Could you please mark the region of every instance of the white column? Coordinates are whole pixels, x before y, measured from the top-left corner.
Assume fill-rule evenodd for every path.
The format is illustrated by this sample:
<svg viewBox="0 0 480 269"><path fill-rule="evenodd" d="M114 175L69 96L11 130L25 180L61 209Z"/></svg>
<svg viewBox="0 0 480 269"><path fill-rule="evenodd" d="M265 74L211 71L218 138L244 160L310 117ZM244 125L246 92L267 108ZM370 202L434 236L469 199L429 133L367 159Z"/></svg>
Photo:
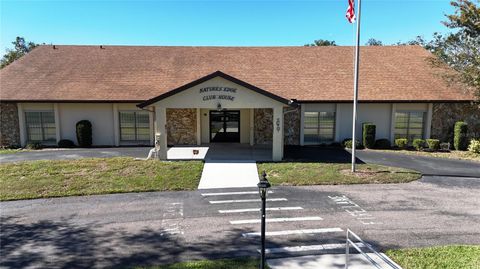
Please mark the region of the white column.
<svg viewBox="0 0 480 269"><path fill-rule="evenodd" d="M335 131L335 135L334 140L337 142L341 142L340 139L340 125L341 119L339 111L339 105L337 104L335 104L335 127L334 125Z"/></svg>
<svg viewBox="0 0 480 269"><path fill-rule="evenodd" d="M273 108L273 126L272 149L272 160L275 161L280 161L283 159L284 137L283 132L284 134L283 117L283 107L281 106L277 106Z"/></svg>
<svg viewBox="0 0 480 269"><path fill-rule="evenodd" d="M250 130L249 136L250 146L253 146L254 144L254 110L252 107L249 112L249 126Z"/></svg>
<svg viewBox="0 0 480 269"><path fill-rule="evenodd" d="M25 115L24 111L23 106L21 103L17 103L18 114L19 122L20 139L20 143L21 147L25 147L27 139L25 121Z"/></svg>
<svg viewBox="0 0 480 269"><path fill-rule="evenodd" d="M149 119L150 137L150 145L153 145L154 147L155 141L155 110L154 112L155 107L148 107L149 111ZM154 111L151 111L152 110Z"/></svg>
<svg viewBox="0 0 480 269"><path fill-rule="evenodd" d="M54 108L54 117L55 125L56 135L56 139L57 143L61 140L61 136L60 121L60 115L58 107L60 105L57 103L55 103L53 104Z"/></svg>
<svg viewBox="0 0 480 269"><path fill-rule="evenodd" d="M197 145L201 146L201 112L200 108L197 108L196 111L196 133Z"/></svg>
<svg viewBox="0 0 480 269"><path fill-rule="evenodd" d="M300 145L303 146L304 146L304 123L305 105L303 104L301 104L301 108L300 125Z"/></svg>
<svg viewBox="0 0 480 269"><path fill-rule="evenodd" d="M390 136L390 140L392 145L394 145L395 141L394 140L395 124L395 120L396 104L394 103L392 103L391 108L391 113Z"/></svg>
<svg viewBox="0 0 480 269"><path fill-rule="evenodd" d="M431 135L431 128L432 120L433 108L433 104L429 102L428 107L426 120L425 129L426 127L425 134L425 139L429 139Z"/></svg>
<svg viewBox="0 0 480 269"><path fill-rule="evenodd" d="M155 136L158 141L159 145L159 151L157 155L158 159L165 160L167 159L167 147L166 118L166 109L165 107L157 106L155 111L156 113L156 132Z"/></svg>
<svg viewBox="0 0 480 269"><path fill-rule="evenodd" d="M114 103L112 107L113 119L113 127L114 141L114 145L118 147L120 143L120 138L119 117L118 104Z"/></svg>

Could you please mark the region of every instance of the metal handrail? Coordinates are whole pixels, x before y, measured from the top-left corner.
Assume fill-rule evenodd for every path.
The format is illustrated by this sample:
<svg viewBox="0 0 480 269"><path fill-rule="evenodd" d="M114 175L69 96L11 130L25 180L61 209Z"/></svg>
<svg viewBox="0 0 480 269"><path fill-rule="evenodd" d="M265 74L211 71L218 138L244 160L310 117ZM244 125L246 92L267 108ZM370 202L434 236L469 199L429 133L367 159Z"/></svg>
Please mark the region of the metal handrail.
<svg viewBox="0 0 480 269"><path fill-rule="evenodd" d="M370 245L362 240L359 236L354 233L349 229L347 229L346 240L346 258L345 269L348 269L349 263L350 245L352 246L361 254L373 265L377 268L380 269L385 269L368 255L368 254L361 250L361 246L360 248L356 243L351 240L350 241L349 235L351 235L365 247L366 247L370 250L378 257L392 268L395 269L402 269L399 265L395 263L391 260L383 255L374 250Z"/></svg>

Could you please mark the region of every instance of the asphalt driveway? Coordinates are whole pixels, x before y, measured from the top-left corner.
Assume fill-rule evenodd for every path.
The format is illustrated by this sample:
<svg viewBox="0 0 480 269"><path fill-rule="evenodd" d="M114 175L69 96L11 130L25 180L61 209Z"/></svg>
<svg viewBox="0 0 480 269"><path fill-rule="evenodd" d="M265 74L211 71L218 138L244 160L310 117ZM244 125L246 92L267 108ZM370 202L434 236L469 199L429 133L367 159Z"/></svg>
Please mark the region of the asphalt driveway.
<svg viewBox="0 0 480 269"><path fill-rule="evenodd" d="M467 177L475 177L480 178L480 162L442 158L439 158L392 153L370 150L358 150L356 154L357 158L357 163L368 163L405 168L415 170L420 172L426 176L444 176ZM341 149L330 149L315 147L287 147L286 154L286 159L309 161L316 161L340 163L351 163L351 155L350 151Z"/></svg>
<svg viewBox="0 0 480 269"><path fill-rule="evenodd" d="M0 163L7 163L24 161L45 160L63 160L87 158L97 158L120 157L131 157L146 158L151 147L114 147L110 148L87 148L59 149L47 149L32 151L28 151L9 154L0 154Z"/></svg>

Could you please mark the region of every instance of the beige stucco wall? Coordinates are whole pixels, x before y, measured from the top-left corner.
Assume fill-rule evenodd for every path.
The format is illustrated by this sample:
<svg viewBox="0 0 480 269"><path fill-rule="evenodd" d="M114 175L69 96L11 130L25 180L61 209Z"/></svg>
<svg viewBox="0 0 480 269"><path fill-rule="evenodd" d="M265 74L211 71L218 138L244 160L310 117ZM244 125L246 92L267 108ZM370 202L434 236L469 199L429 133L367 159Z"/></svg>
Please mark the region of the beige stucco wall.
<svg viewBox="0 0 480 269"><path fill-rule="evenodd" d="M376 125L376 139L386 138L392 141L393 139L393 133L394 115L395 111L422 111L427 113L425 136L428 137L430 133L426 130L429 128L429 104L423 103L400 103L396 104L388 103L359 103L358 106L357 124L356 131L358 139L361 140L362 123L366 122L370 122ZM323 104L306 104L302 105L302 111L336 111L336 119L335 140L339 142L352 137L352 124L353 104L345 103L330 104L327 103ZM303 137L303 115L301 131Z"/></svg>
<svg viewBox="0 0 480 269"><path fill-rule="evenodd" d="M94 146L103 146L128 145L119 141L118 111L140 111L135 104L125 103L119 103L115 104L109 103L21 103L18 110L22 112L20 124L22 145L26 144L26 133L23 115L24 111L30 111L47 110L54 111L56 120L57 134L57 141L61 139L68 139L77 144L76 133L76 123L81 120L89 120L92 124L92 141ZM150 114L151 144L153 144L153 113Z"/></svg>
<svg viewBox="0 0 480 269"><path fill-rule="evenodd" d="M92 126L92 141L93 145L106 145L110 146L115 145L114 129L113 108L113 104L75 104L66 103L58 105L60 122L61 139L68 139L73 141L77 145L76 130L76 123L81 120L87 120L91 122Z"/></svg>

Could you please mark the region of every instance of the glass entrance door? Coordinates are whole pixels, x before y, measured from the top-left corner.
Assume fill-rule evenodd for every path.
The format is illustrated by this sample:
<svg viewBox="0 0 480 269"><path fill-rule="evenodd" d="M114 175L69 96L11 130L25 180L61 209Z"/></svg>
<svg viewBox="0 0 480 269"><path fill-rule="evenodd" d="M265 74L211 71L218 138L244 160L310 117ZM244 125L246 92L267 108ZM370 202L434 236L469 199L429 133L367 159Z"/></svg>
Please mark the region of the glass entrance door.
<svg viewBox="0 0 480 269"><path fill-rule="evenodd" d="M229 142L240 143L240 111L210 111L210 142Z"/></svg>

